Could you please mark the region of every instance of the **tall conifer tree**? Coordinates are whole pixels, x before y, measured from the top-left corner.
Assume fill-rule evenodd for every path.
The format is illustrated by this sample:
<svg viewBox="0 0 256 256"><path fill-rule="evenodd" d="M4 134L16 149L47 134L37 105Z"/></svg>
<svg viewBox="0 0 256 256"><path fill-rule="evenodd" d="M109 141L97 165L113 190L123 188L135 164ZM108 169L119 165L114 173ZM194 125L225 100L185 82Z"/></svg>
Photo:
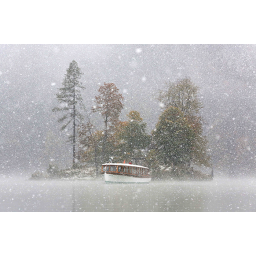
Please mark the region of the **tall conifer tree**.
<svg viewBox="0 0 256 256"><path fill-rule="evenodd" d="M73 169L76 165L76 147L77 127L83 118L83 117L80 111L84 108L83 101L81 94L81 90L79 89L84 89L80 80L82 73L76 61L73 60L70 64L66 74L62 83L63 87L59 88L59 92L56 96L59 103L59 107L56 107L52 110L55 112L61 112L62 116L58 120L58 122L63 123L61 130L67 130L71 128L71 133L68 141L71 142L73 148L72 153L73 151Z"/></svg>

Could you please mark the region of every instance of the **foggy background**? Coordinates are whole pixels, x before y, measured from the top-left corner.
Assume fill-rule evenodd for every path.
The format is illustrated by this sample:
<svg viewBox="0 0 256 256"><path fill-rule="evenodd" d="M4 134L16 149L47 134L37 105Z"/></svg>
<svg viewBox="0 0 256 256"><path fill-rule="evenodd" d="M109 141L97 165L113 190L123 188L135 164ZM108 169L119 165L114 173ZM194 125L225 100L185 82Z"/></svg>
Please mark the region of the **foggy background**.
<svg viewBox="0 0 256 256"><path fill-rule="evenodd" d="M59 131L60 125L57 121L57 117L51 110L57 104L56 94L61 86L63 79L70 62L75 59L84 74L81 80L86 88L83 92L83 99L88 111L94 104L94 97L98 94L97 90L105 82L114 82L125 98L121 119L125 121L127 112L134 110L138 110L147 124L148 134L153 130L158 119L161 109L157 100L158 92L166 87L166 82L170 81L175 82L178 78L190 77L193 83L199 87L199 95L204 107L201 112L204 122L204 132L208 139L210 152L214 168L229 175L253 173L256 166L256 131L255 127L256 117L256 90L255 86L256 58L256 45L240 45L158 44L153 45L149 44L98 44L94 45L78 44L59 45L47 44L38 45L34 44L0 44L0 51L0 168L1 172L13 172L34 171L40 169L45 170L51 162L61 167L68 167L71 163L71 147L65 143L67 136Z"/></svg>

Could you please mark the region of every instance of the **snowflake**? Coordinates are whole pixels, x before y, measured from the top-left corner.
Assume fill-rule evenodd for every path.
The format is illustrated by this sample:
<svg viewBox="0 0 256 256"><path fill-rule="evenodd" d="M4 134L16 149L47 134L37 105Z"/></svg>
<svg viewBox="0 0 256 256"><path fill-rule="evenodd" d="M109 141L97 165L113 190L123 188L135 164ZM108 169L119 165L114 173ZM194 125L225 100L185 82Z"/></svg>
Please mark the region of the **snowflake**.
<svg viewBox="0 0 256 256"><path fill-rule="evenodd" d="M137 52L135 53L139 53L138 54L142 52L142 49L141 48L137 48L135 51Z"/></svg>
<svg viewBox="0 0 256 256"><path fill-rule="evenodd" d="M161 102L160 101L159 106L162 108L164 108L165 104Z"/></svg>

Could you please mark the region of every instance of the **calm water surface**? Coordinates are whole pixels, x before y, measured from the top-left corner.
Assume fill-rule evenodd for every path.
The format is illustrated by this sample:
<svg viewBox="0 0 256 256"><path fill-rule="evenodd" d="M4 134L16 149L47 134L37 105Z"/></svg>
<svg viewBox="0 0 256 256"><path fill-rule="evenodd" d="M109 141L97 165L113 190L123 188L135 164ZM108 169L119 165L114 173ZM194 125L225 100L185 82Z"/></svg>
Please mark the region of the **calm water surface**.
<svg viewBox="0 0 256 256"><path fill-rule="evenodd" d="M238 179L216 178L212 181L153 181L148 184L106 184L102 179L94 180L78 180L74 181L60 180L32 180L22 177L17 178L5 177L0 177L0 212L7 212L19 211L24 212L59 212L63 211L108 212L193 212L244 211L256 211L256 178L242 178Z"/></svg>

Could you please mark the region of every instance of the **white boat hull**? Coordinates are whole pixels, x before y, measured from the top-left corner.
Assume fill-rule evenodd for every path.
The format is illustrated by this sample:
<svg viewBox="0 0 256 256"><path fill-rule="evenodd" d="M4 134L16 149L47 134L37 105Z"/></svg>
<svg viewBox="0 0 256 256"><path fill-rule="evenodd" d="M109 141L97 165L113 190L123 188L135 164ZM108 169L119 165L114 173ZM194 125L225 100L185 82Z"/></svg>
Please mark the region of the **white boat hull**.
<svg viewBox="0 0 256 256"><path fill-rule="evenodd" d="M114 183L149 183L151 180L151 178L143 178L123 175L119 175L111 174L104 173L105 182Z"/></svg>

